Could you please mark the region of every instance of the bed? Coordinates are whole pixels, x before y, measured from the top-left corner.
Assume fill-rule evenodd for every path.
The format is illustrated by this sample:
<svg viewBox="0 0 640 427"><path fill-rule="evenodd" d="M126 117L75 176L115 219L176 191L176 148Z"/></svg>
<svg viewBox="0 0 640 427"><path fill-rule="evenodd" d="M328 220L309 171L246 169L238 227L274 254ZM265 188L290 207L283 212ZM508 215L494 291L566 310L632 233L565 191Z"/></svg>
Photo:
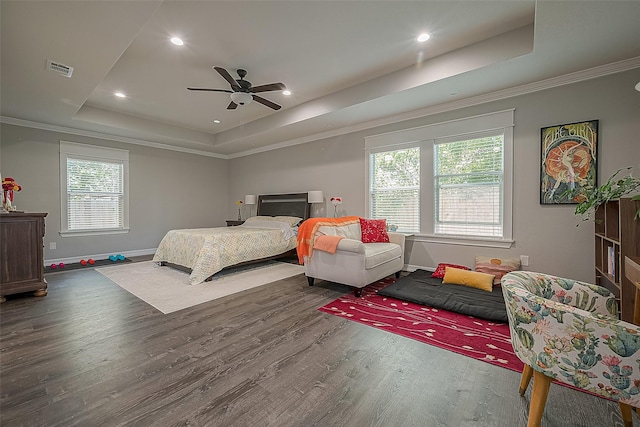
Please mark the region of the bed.
<svg viewBox="0 0 640 427"><path fill-rule="evenodd" d="M189 282L194 285L210 280L214 274L228 267L291 255L295 255L297 224L310 217L310 205L307 199L307 193L293 193L295 194L262 195L258 196L257 215L247 219L241 226L171 230L164 236L157 249L153 259L158 264L190 272Z"/></svg>

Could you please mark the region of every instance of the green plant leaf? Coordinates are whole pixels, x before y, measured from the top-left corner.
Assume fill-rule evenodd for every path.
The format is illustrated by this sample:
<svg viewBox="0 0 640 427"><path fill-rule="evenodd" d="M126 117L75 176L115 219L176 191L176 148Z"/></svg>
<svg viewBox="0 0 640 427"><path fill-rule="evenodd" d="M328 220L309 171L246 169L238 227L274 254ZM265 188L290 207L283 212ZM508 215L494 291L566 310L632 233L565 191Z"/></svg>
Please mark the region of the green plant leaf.
<svg viewBox="0 0 640 427"><path fill-rule="evenodd" d="M568 190L567 193L571 199L580 200L575 209L575 214L581 217L582 221L595 220L595 210L601 205L611 200L616 200L623 196L636 191L640 188L640 178L634 177L631 172L631 167L620 169L615 173L609 177L607 181L599 187L591 186L585 186L577 190ZM632 196L632 200L640 200L640 194ZM640 209L636 212L635 219L640 219ZM628 171L628 175L620 178L620 175L624 171Z"/></svg>

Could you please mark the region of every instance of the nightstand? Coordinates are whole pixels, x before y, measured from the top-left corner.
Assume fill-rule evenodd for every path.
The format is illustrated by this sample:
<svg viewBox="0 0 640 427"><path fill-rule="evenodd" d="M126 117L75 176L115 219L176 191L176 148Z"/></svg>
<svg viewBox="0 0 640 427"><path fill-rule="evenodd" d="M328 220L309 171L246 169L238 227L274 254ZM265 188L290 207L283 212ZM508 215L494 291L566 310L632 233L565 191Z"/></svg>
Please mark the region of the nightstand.
<svg viewBox="0 0 640 427"><path fill-rule="evenodd" d="M227 226L237 226L241 225L246 221L242 220L226 220Z"/></svg>

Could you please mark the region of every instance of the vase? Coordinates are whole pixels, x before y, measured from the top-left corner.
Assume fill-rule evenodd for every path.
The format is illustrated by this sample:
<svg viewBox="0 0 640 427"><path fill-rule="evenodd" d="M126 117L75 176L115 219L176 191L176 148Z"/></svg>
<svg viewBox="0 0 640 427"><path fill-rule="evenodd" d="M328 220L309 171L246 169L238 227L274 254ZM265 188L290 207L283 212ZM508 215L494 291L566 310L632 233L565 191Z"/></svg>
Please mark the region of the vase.
<svg viewBox="0 0 640 427"><path fill-rule="evenodd" d="M10 197L8 191L4 191L3 194L3 207L6 211L10 212L14 209L13 208Z"/></svg>
<svg viewBox="0 0 640 427"><path fill-rule="evenodd" d="M238 221L241 221L241 212L239 207L238 210Z"/></svg>

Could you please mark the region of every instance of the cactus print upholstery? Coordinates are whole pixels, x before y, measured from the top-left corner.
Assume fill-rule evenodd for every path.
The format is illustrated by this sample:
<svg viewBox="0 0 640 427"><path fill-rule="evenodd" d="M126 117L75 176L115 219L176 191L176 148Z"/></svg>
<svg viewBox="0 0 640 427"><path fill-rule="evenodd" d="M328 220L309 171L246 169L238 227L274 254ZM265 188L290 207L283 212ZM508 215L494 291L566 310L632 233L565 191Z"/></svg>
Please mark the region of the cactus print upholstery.
<svg viewBox="0 0 640 427"><path fill-rule="evenodd" d="M640 327L618 320L618 308L613 294L603 287L544 274L524 271L510 272L502 278L502 288L507 308L512 345L517 356L526 364L550 378L607 398L635 407L640 407Z"/></svg>

